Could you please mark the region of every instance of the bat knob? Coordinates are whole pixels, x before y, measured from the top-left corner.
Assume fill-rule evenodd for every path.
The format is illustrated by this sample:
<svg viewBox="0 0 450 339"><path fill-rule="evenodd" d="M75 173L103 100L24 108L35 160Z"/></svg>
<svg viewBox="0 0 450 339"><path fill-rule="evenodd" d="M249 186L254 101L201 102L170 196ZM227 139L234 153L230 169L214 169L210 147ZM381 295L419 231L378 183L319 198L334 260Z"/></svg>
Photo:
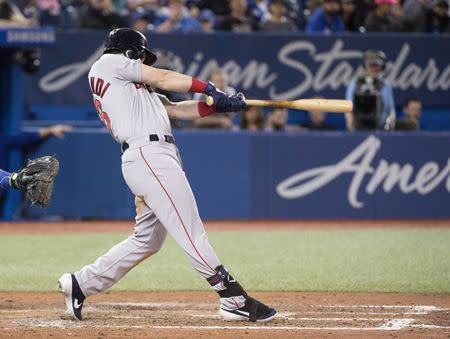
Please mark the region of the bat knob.
<svg viewBox="0 0 450 339"><path fill-rule="evenodd" d="M213 97L209 96L206 98L206 102L208 106L213 106L214 102L214 101Z"/></svg>

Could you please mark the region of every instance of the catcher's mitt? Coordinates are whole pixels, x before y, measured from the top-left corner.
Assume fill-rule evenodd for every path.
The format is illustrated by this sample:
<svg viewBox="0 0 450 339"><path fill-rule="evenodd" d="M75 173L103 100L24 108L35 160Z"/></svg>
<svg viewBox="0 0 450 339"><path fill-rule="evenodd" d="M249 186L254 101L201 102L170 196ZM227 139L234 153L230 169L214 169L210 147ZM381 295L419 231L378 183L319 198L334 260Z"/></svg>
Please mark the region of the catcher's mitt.
<svg viewBox="0 0 450 339"><path fill-rule="evenodd" d="M11 186L25 192L28 199L34 204L43 207L47 207L50 201L52 193L55 178L59 170L59 162L54 156L44 156L33 160L29 160L26 166L18 172L11 175Z"/></svg>

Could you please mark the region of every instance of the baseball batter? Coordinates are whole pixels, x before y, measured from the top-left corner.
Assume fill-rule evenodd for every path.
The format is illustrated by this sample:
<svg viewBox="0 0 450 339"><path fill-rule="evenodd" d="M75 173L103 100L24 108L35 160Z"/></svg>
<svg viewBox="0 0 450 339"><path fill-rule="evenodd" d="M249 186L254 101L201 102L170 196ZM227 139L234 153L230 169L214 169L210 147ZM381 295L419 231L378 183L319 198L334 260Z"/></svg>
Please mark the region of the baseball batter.
<svg viewBox="0 0 450 339"><path fill-rule="evenodd" d="M127 184L135 196L136 210L136 223L134 233L124 241L116 245L92 264L86 266L74 274L66 273L58 280L69 314L76 319L82 320L82 309L85 298L110 288L135 266L145 259L159 251L168 232L184 250L194 268L212 287L220 296L219 314L225 321L269 321L276 316L277 311L250 297L221 263L210 244L198 212L194 197L182 167L181 160L171 132L169 118L193 120L219 112L241 111L246 105L239 96L228 96L214 87L213 83L206 83L182 74L150 67L156 60L156 56L149 51L146 38L139 32L125 28L112 30L106 40L104 54L91 68L88 79L97 113L114 138L122 145L122 172ZM172 102L154 92L154 87L168 91L202 93L213 97L215 105L210 107L203 102L195 101Z"/></svg>

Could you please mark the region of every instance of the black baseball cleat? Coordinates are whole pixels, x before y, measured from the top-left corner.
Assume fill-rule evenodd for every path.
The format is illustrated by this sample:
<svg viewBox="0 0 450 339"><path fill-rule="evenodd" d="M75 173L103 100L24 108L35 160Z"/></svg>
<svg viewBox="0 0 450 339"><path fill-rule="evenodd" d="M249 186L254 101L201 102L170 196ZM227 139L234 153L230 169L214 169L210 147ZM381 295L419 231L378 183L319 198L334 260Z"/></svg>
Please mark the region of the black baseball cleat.
<svg viewBox="0 0 450 339"><path fill-rule="evenodd" d="M219 314L224 321L241 321L262 322L266 322L272 320L277 314L276 310L250 297L246 296L245 304L244 307L234 310L227 310L220 307Z"/></svg>
<svg viewBox="0 0 450 339"><path fill-rule="evenodd" d="M82 320L82 311L83 303L86 297L84 296L74 275L70 273L65 273L58 281L60 290L64 294L66 307L69 315L75 319Z"/></svg>

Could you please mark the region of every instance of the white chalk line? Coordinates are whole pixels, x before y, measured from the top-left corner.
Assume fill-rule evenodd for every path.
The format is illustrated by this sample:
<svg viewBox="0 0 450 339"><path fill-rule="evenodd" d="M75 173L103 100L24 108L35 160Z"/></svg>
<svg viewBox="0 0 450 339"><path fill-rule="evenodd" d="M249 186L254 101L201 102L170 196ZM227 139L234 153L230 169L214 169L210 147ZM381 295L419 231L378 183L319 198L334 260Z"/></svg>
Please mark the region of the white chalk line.
<svg viewBox="0 0 450 339"><path fill-rule="evenodd" d="M377 305L315 305L316 307L327 308L369 308L384 309L407 309L411 310L415 312L424 312L445 311L449 311L450 308L442 308L432 305Z"/></svg>
<svg viewBox="0 0 450 339"><path fill-rule="evenodd" d="M427 329L446 329L450 330L450 326L431 325L429 325L431 324L413 324L408 327L418 328Z"/></svg>
<svg viewBox="0 0 450 339"><path fill-rule="evenodd" d="M354 315L362 315L385 316L397 316L420 315L425 315L430 313L428 312L421 313L413 312L376 312L344 311L326 311L322 312L318 311L303 311L298 313L300 313L305 315L324 314ZM18 309L10 310L0 310L0 314L3 313L23 313L42 312L55 311L55 308L42 308L38 309L30 309L16 310ZM98 313L105 312L105 308L100 308L93 305L89 305L84 308L86 312L94 313ZM145 309L143 310L141 309L140 311L145 311ZM190 309L189 312L193 312Z"/></svg>
<svg viewBox="0 0 450 339"><path fill-rule="evenodd" d="M301 331L308 330L315 330L322 331L326 330L339 331L396 331L409 328L434 329L450 329L450 326L443 326L423 324L413 324L414 319L392 319L380 326L370 327L348 327L350 326L340 327L336 326L328 327L296 326L217 326L179 325L168 325L164 326L152 325L103 325L89 324L89 328L133 329L152 329L175 330L256 330L265 331L270 330L274 331L285 330ZM62 328L66 329L85 328L81 323L70 320L63 320L29 319L29 324L36 328ZM22 321L17 323L21 325L28 325Z"/></svg>
<svg viewBox="0 0 450 339"><path fill-rule="evenodd" d="M449 329L450 327L446 327L430 325L420 324L413 325L406 322L402 323L398 322L395 326L361 327L318 327L304 326L306 327L298 326L174 326L156 326L134 325L91 325L90 328L99 328L103 329L107 328L116 329L150 329L173 330L237 330L270 331L303 331L307 330L320 331L395 331L412 327L427 329ZM66 328L64 329L82 328L82 325L69 326L63 325L58 325L54 322L53 326L49 326L45 324L36 324L35 327L53 327Z"/></svg>
<svg viewBox="0 0 450 339"><path fill-rule="evenodd" d="M303 314L316 314L320 313L325 314L335 314L346 315L344 314L353 315L367 315L384 316L382 315L391 316L397 316L418 315L426 315L430 313L431 312L419 312L421 313L415 312L370 312L348 311L327 311L321 312L311 311L307 311L305 312L300 312Z"/></svg>
<svg viewBox="0 0 450 339"><path fill-rule="evenodd" d="M329 309L335 308L340 309L348 308L377 309L404 310L410 312L347 312L349 311L336 312L320 310L313 312L282 312L278 314L280 318L289 320L306 321L328 321L332 322L351 321L380 321L384 322L382 325L374 327L322 327L300 326L182 326L157 326L135 325L89 325L98 328L136 328L161 329L224 330L228 329L243 330L322 330L345 331L390 331L408 328L435 329L450 329L450 326L445 326L422 324L414 324L415 320L410 318L388 319L384 318L350 317L307 317L297 318L291 317L297 314L318 314L322 313L331 314L347 314L351 315L360 314L381 315L379 316L392 315L404 315L409 314L413 315L428 314L432 312L443 311L448 311L448 308L442 308L430 305L415 305L411 306L401 305L310 305L306 307L315 307ZM105 311L97 306L134 307L139 309L164 307L175 308L193 305L171 302L165 302L161 303L151 302L140 303L134 302L120 302L118 303L98 303L92 305L86 309L91 312L98 312ZM34 318L36 319L28 319L29 325L36 327L77 328L85 327L80 324L75 324L70 320ZM0 310L1 313L11 313L47 311L50 309L36 309L16 310ZM124 315L126 316L116 315L111 318L124 319L139 319L143 316ZM206 317L216 319L220 317L217 315L207 314L190 315L196 317ZM18 321L23 325L28 325ZM199 303L194 306L200 306ZM204 304L210 306L210 304Z"/></svg>
<svg viewBox="0 0 450 339"><path fill-rule="evenodd" d="M169 308L192 307L200 308L205 307L210 307L212 304L199 303L191 304L175 302L99 302L95 303L95 307L110 307L114 308L127 307L133 307L141 309L143 308L147 308L151 309L156 308Z"/></svg>
<svg viewBox="0 0 450 339"><path fill-rule="evenodd" d="M403 319L393 319L388 321L380 327L383 329L398 330L400 330L409 327L415 320L416 319L401 318Z"/></svg>
<svg viewBox="0 0 450 339"><path fill-rule="evenodd" d="M297 313L294 313L289 312L288 314L284 313L278 313L277 318L288 320L307 321L332 321L336 322L343 321L387 321L390 319L382 318L370 318L348 317L291 317ZM194 314L190 317L199 318L220 319L220 315L208 314Z"/></svg>

